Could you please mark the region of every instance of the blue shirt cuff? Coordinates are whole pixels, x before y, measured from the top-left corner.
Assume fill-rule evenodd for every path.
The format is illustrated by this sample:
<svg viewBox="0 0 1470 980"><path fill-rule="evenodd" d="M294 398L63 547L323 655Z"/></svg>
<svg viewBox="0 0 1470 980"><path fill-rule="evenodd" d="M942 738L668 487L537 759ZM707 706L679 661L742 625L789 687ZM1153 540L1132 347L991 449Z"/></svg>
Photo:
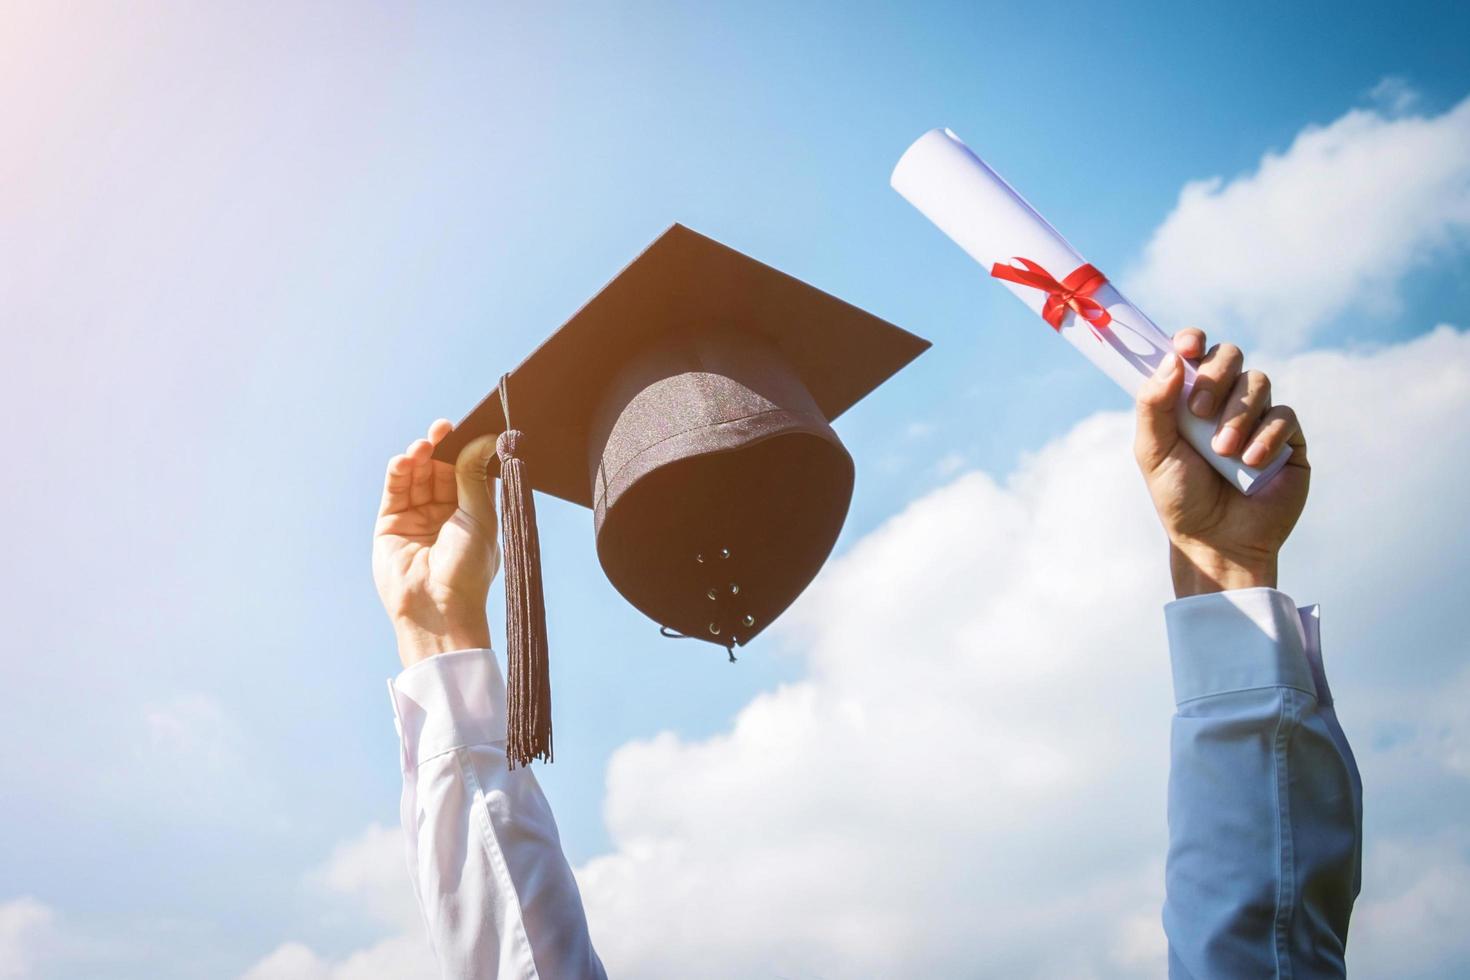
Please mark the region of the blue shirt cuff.
<svg viewBox="0 0 1470 980"><path fill-rule="evenodd" d="M1278 687L1295 688L1317 698L1319 691L1314 674L1320 674L1320 666L1314 671L1316 606L1299 611L1287 595L1271 588L1253 588L1187 597L1167 604L1165 610L1171 656L1176 704L1236 691ZM1312 629L1309 637L1303 618L1309 618Z"/></svg>
<svg viewBox="0 0 1470 980"><path fill-rule="evenodd" d="M506 738L506 690L498 663L491 649L471 649L434 655L402 671L395 680L389 682L389 690L402 747L402 766L406 773L425 760L460 747L504 742Z"/></svg>

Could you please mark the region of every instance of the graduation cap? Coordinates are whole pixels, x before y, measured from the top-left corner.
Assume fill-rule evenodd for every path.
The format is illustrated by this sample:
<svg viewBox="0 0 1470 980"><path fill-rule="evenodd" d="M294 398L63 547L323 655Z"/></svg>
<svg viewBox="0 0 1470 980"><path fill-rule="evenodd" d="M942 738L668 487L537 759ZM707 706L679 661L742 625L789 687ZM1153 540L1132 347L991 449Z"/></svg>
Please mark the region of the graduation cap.
<svg viewBox="0 0 1470 980"><path fill-rule="evenodd" d="M453 462L467 441L497 432L506 599L509 719L507 755L511 767L552 755L546 631L532 490L539 490L593 510L597 555L610 581L629 602L660 624L665 634L703 639L732 651L764 630L809 585L834 546L850 504L854 475L852 459L828 423L929 347L929 342L676 223L665 232L514 370L437 445L434 458Z"/></svg>

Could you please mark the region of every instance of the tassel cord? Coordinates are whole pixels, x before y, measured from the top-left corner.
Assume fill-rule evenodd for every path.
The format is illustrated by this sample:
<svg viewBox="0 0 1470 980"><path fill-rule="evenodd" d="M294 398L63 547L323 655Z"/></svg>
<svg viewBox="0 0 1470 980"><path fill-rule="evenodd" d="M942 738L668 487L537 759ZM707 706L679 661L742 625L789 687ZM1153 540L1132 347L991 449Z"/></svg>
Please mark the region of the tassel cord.
<svg viewBox="0 0 1470 980"><path fill-rule="evenodd" d="M497 440L497 454L500 460L500 502L505 574L508 686L507 762L510 768L525 766L535 759L553 762L553 748L547 636L539 545L533 491L521 453L525 435L511 427L505 377L499 387L508 427Z"/></svg>

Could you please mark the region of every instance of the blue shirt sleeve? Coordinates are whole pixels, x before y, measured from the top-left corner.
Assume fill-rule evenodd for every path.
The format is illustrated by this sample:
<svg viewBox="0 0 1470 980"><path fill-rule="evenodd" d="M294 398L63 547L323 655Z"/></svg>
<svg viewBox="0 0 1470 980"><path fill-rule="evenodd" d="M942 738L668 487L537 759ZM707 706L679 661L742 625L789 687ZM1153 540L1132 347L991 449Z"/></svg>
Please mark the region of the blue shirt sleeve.
<svg viewBox="0 0 1470 980"><path fill-rule="evenodd" d="M1169 837L1164 915L1171 978L1268 977L1299 980L1345 976L1344 956L1350 913L1361 883L1361 782L1351 751L1339 725L1321 662L1317 607L1298 610L1287 596L1273 589L1250 589L1185 598L1166 607L1177 711L1173 720L1168 805Z"/></svg>

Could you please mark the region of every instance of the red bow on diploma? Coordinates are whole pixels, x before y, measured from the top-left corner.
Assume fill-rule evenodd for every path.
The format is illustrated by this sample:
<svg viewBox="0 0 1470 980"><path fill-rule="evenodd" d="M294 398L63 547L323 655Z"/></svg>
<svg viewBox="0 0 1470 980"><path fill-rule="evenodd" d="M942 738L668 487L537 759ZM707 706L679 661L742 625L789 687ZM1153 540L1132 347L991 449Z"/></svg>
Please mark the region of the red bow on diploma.
<svg viewBox="0 0 1470 980"><path fill-rule="evenodd" d="M992 265L991 276L1045 291L1047 295L1041 314L1044 320L1059 332L1066 313L1069 309L1088 322L1096 339L1103 340L1100 330L1111 322L1112 317L1102 305L1090 296L1107 283L1106 277L1091 264L1082 264L1059 282L1039 264L1022 257L1016 257L1014 261L1020 263L1024 269L998 263Z"/></svg>

